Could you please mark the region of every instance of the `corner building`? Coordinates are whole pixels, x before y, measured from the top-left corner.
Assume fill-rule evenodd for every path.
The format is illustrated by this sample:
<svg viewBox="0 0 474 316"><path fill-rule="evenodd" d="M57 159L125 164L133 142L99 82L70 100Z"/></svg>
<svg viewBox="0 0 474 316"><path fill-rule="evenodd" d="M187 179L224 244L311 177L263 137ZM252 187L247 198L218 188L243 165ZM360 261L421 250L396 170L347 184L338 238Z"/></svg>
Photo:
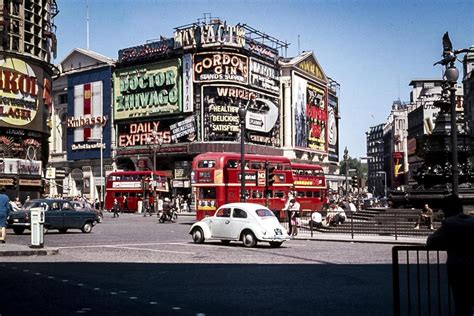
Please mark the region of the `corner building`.
<svg viewBox="0 0 474 316"><path fill-rule="evenodd" d="M22 202L28 195L32 198L37 197L43 192L43 173L48 160L49 147L48 140L50 132L50 118L52 103L51 95L53 68L51 61L52 56L56 54L56 45L55 26L52 19L58 13L55 0L27 0L21 1L1 0L0 5L0 185L4 185L10 198L19 197Z"/></svg>
<svg viewBox="0 0 474 316"><path fill-rule="evenodd" d="M113 117L117 140L114 154L115 164L119 170L134 170L153 169L166 171L170 177L173 193L187 194L191 192L190 177L192 160L197 154L207 152L240 152L240 128L238 111L241 106L247 109L244 140L246 153L280 156L286 155L298 161L328 162L328 81L320 67L308 64L309 74L316 70L324 77L313 79L319 82L315 86L309 84L301 101L301 113L296 110L296 101L283 102L282 98L296 98L297 90L292 96L283 93L287 85L293 85L296 79L282 83L282 58L278 51L288 45L245 25L231 25L219 20L210 20L175 28L174 39L163 39L159 41L120 50L113 77ZM337 140L337 97L332 97L331 108L336 108L332 115L335 121L331 126L335 129L333 135ZM311 54L303 54L291 66L297 66L309 58L317 64ZM338 160L337 141L333 140L332 159L336 166ZM297 145L302 148L306 156L293 151ZM287 140L288 135L294 135L295 139ZM156 157L156 165L152 164Z"/></svg>

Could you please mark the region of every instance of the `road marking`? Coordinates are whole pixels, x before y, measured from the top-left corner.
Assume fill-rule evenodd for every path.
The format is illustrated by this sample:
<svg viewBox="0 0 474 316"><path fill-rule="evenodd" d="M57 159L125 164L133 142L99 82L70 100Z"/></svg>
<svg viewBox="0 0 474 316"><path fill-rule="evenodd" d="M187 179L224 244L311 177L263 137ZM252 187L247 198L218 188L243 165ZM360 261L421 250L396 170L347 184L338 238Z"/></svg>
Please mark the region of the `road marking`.
<svg viewBox="0 0 474 316"><path fill-rule="evenodd" d="M173 245L188 244L185 242L163 243L158 243L154 242L156 243L137 243L117 244L112 244L94 245L74 246L56 247L59 249L69 249L88 248L95 248L112 247L133 246L137 246L158 245Z"/></svg>
<svg viewBox="0 0 474 316"><path fill-rule="evenodd" d="M182 254L186 254L192 255L196 254L192 252L172 251L155 249L142 248L134 247L106 247L109 248L125 249L134 250L146 251L155 252L162 252L169 253Z"/></svg>

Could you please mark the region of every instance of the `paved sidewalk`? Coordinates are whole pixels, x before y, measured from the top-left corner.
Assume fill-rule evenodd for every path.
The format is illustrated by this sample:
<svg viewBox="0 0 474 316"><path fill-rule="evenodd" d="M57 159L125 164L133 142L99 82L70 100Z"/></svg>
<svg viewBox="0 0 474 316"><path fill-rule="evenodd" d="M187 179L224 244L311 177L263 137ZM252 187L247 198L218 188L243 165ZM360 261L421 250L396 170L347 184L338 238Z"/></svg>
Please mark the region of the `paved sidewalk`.
<svg viewBox="0 0 474 316"><path fill-rule="evenodd" d="M20 245L16 244L8 243L8 239L6 244L0 244L0 256L32 256L49 255L53 255L58 253L60 251L56 248L47 247L41 248L31 248L26 245Z"/></svg>

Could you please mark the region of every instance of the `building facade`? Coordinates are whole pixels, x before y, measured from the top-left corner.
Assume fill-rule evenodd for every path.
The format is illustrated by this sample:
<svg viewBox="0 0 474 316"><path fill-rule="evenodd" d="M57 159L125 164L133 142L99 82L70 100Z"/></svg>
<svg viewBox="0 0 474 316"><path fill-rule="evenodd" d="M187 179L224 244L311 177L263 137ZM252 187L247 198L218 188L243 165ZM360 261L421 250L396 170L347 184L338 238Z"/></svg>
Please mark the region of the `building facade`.
<svg viewBox="0 0 474 316"><path fill-rule="evenodd" d="M366 132L367 150L368 181L367 186L368 192L373 194L375 196L385 196L386 192L386 172L384 169L384 147L383 138L384 124L379 124L369 128L369 132Z"/></svg>
<svg viewBox="0 0 474 316"><path fill-rule="evenodd" d="M197 154L207 152L240 152L240 139L244 136L246 153L282 156L286 155L294 160L322 164L327 171L336 171L338 164L338 129L339 113L338 96L339 86L334 80L327 78L312 52L306 52L294 58L283 58L279 52L287 44L245 25L231 25L215 19L175 28L174 37L119 50L117 62L92 52L78 49L61 63L62 75L57 80L55 91L58 108L55 113L56 125L64 129L54 137L51 166L56 167L56 193L64 195L84 195L90 198L100 196L101 178L95 166L101 165L105 168L104 176L112 170L159 170L167 173L173 194L191 194L191 162ZM238 112L240 108L246 108L245 133L241 136ZM103 150L102 164L97 163L100 144ZM265 40L254 40L257 35L263 36ZM102 141L95 142L100 135L104 135ZM92 100L86 101L88 93Z"/></svg>
<svg viewBox="0 0 474 316"><path fill-rule="evenodd" d="M48 193L53 196L72 196L85 195L92 199L100 198L106 171L112 170L111 161L111 151L113 138L111 109L112 85L112 72L114 60L91 51L77 48L65 57L58 66L61 74L55 80L53 89L54 101L50 142L50 157L46 175Z"/></svg>
<svg viewBox="0 0 474 316"><path fill-rule="evenodd" d="M49 145L48 141L52 100L51 96L53 68L51 60L56 53L56 46L55 27L53 20L58 11L54 0L30 1L16 1L2 0L0 4L0 158L0 185L6 186L9 197L19 197L22 201L26 196L37 197L43 192L43 180L44 169L48 161Z"/></svg>

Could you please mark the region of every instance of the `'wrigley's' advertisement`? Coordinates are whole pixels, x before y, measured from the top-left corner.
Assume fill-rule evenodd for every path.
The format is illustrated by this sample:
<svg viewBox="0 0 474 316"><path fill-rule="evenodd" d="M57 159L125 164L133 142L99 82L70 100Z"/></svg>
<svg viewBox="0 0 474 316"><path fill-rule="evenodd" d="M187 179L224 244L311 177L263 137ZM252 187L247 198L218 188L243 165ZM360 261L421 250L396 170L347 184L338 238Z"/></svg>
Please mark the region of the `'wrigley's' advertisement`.
<svg viewBox="0 0 474 316"><path fill-rule="evenodd" d="M235 141L239 139L240 135L240 128L238 112L239 107L243 106L247 109L246 122L246 131L245 138L248 142L278 147L280 146L279 137L279 129L280 131L278 100L277 98L254 91L231 85L228 86L221 85L217 86L205 86L202 88L203 92L203 121L205 141Z"/></svg>

